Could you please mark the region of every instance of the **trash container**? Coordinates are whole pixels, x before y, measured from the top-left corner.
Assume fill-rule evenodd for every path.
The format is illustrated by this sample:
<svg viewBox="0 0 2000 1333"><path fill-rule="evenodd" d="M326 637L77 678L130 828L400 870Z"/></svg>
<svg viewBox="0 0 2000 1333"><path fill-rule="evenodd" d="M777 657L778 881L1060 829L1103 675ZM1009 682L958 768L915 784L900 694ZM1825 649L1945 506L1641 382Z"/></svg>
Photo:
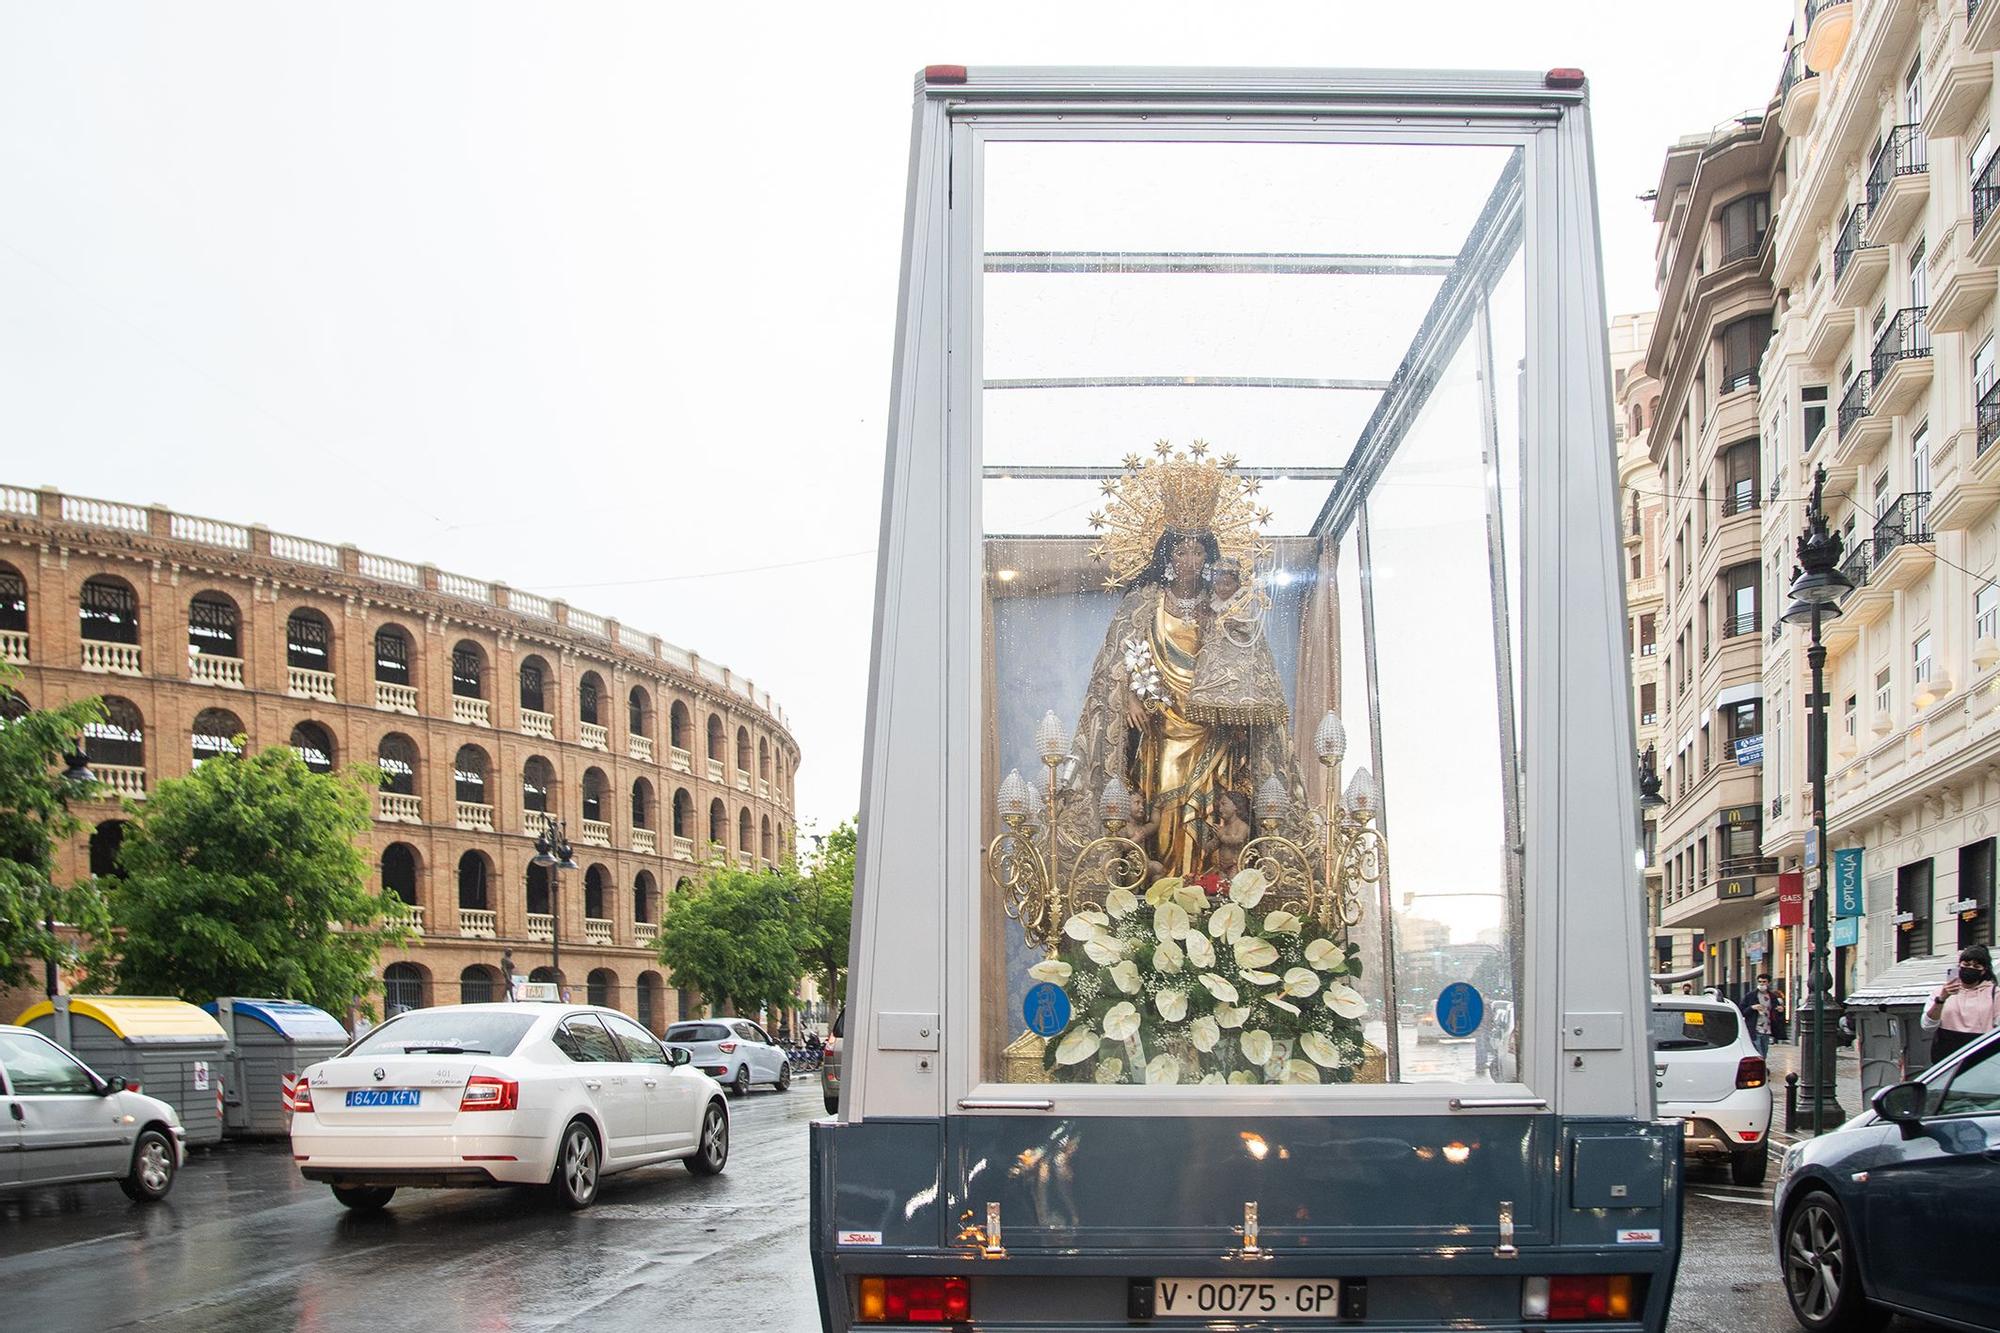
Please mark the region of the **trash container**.
<svg viewBox="0 0 2000 1333"><path fill-rule="evenodd" d="M1921 1029L1921 1014L1948 974L1956 975L1955 954L1904 960L1872 979L1867 985L1851 993L1844 1002L1858 1040L1863 1104L1871 1104L1876 1090L1917 1077L1931 1066L1930 1049L1933 1033Z"/></svg>
<svg viewBox="0 0 2000 1333"><path fill-rule="evenodd" d="M189 1146L213 1145L221 1140L228 1039L214 1018L182 1000L165 997L60 995L32 1006L16 1020L65 1048L102 1075L122 1075L145 1093L168 1103L178 1112Z"/></svg>
<svg viewBox="0 0 2000 1333"><path fill-rule="evenodd" d="M231 1042L224 1130L230 1137L285 1136L290 1128L289 1095L298 1073L315 1062L337 1054L350 1040L345 1028L330 1014L313 1006L292 1000L222 997L200 1007L216 1017Z"/></svg>

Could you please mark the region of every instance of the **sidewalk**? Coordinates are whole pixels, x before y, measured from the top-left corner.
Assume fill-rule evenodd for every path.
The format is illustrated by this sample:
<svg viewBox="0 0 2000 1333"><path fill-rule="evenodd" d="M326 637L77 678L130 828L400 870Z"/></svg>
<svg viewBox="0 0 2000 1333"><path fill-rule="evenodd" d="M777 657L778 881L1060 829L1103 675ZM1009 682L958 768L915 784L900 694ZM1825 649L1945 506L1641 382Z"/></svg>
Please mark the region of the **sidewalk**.
<svg viewBox="0 0 2000 1333"><path fill-rule="evenodd" d="M1797 1120L1799 1128L1788 1134L1784 1128L1784 1112L1787 1075L1798 1072L1802 1050L1795 1042L1773 1042L1767 1057L1769 1082L1773 1095L1772 1139L1782 1145L1812 1137L1810 1088L1801 1082L1799 1089ZM1850 1046L1836 1050L1836 1084L1837 1102L1850 1120L1868 1108L1861 1094L1858 1048Z"/></svg>

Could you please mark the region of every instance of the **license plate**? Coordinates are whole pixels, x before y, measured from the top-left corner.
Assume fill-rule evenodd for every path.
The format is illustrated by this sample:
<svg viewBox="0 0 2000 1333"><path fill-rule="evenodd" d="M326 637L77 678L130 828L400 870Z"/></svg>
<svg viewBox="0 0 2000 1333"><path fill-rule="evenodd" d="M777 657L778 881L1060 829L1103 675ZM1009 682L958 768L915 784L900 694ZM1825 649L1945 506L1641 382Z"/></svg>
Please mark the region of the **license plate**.
<svg viewBox="0 0 2000 1333"><path fill-rule="evenodd" d="M356 1089L347 1091L345 1101L347 1107L400 1107L421 1105L421 1089Z"/></svg>
<svg viewBox="0 0 2000 1333"><path fill-rule="evenodd" d="M1340 1308L1339 1283L1336 1279L1241 1280L1205 1278L1159 1278L1155 1280L1155 1316L1167 1318L1214 1318L1218 1316L1336 1316Z"/></svg>

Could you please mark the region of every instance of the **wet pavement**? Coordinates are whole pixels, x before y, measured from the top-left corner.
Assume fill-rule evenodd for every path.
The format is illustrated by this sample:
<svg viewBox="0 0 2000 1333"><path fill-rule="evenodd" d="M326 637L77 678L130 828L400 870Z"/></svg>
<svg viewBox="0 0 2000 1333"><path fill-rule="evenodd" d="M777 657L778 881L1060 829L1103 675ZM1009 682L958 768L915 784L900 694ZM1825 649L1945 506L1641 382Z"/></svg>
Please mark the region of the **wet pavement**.
<svg viewBox="0 0 2000 1333"><path fill-rule="evenodd" d="M196 1155L163 1205L139 1208L110 1185L39 1191L0 1200L0 1327L33 1331L143 1329L164 1333L286 1330L483 1331L557 1329L806 1333L819 1328L806 1248L806 1126L822 1109L818 1084L804 1081L786 1094L761 1092L734 1100L733 1154L723 1177L701 1180L675 1164L608 1178L594 1208L572 1215L532 1191L418 1191L401 1194L381 1216L353 1216L295 1173L285 1144L234 1145ZM1795 1328L1780 1283L1770 1233L1770 1187L1734 1187L1725 1170L1696 1166L1686 1182L1686 1239L1669 1333L1788 1333ZM1931 1325L1898 1320L1892 1333L1921 1333Z"/></svg>

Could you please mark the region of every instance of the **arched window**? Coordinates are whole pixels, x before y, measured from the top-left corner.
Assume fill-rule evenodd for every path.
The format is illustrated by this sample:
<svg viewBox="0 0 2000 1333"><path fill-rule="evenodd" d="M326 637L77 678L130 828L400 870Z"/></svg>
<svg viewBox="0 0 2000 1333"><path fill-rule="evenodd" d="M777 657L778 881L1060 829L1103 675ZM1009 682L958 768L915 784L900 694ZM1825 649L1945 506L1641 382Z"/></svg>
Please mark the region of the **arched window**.
<svg viewBox="0 0 2000 1333"><path fill-rule="evenodd" d="M531 863L527 867L525 878L526 910L530 915L549 915L551 898L549 888L549 880L546 868Z"/></svg>
<svg viewBox="0 0 2000 1333"><path fill-rule="evenodd" d="M331 625L323 614L310 608L301 608L291 612L286 625L288 667L331 674L333 670Z"/></svg>
<svg viewBox="0 0 2000 1333"><path fill-rule="evenodd" d="M315 722L301 722L292 729L289 744L308 769L317 774L329 774L334 771L336 755L334 743L327 729Z"/></svg>
<svg viewBox="0 0 2000 1333"><path fill-rule="evenodd" d="M97 825L89 838L89 868L92 875L97 877L122 878L125 873L119 859L126 823L122 820L106 820Z"/></svg>
<svg viewBox="0 0 2000 1333"><path fill-rule="evenodd" d="M719 715L711 714L708 723L708 736L707 757L718 762L725 758L725 727Z"/></svg>
<svg viewBox="0 0 2000 1333"><path fill-rule="evenodd" d="M726 809L721 799L712 800L709 818L709 842L726 848L728 836L728 819Z"/></svg>
<svg viewBox="0 0 2000 1333"><path fill-rule="evenodd" d="M478 644L470 640L461 640L452 651L452 692L456 697L484 698L485 652Z"/></svg>
<svg viewBox="0 0 2000 1333"><path fill-rule="evenodd" d="M425 1003L423 972L417 965L403 962L389 964L384 973L385 1016L392 1016L413 1009L424 1007Z"/></svg>
<svg viewBox="0 0 2000 1333"><path fill-rule="evenodd" d="M411 639L406 631L395 625L384 625L377 630L374 640L374 677L378 682L406 686L411 685L412 667Z"/></svg>
<svg viewBox="0 0 2000 1333"><path fill-rule="evenodd" d="M595 671L585 671L578 683L579 703L579 717L582 722L601 726L600 703L604 692L601 678Z"/></svg>
<svg viewBox="0 0 2000 1333"><path fill-rule="evenodd" d="M768 782L771 776L769 743L766 738L760 737L757 742L758 760L758 776Z"/></svg>
<svg viewBox="0 0 2000 1333"><path fill-rule="evenodd" d="M104 721L88 723L84 729L84 752L90 765L135 768L144 768L144 722L138 708L127 699L117 696L104 696L103 701L107 716Z"/></svg>
<svg viewBox="0 0 2000 1333"><path fill-rule="evenodd" d="M137 594L129 583L116 577L99 575L86 580L80 592L80 632L83 639L95 642L135 645L139 644L139 615Z"/></svg>
<svg viewBox="0 0 2000 1333"><path fill-rule="evenodd" d="M587 1003L605 1007L615 1007L618 987L616 974L608 969L599 968L591 971L587 978Z"/></svg>
<svg viewBox="0 0 2000 1333"><path fill-rule="evenodd" d="M652 735L651 712L651 699L648 691L643 686L634 686L628 694L628 729L630 734L636 736L648 736Z"/></svg>
<svg viewBox="0 0 2000 1333"><path fill-rule="evenodd" d="M652 827L653 789L649 780L642 777L635 780L631 794L631 813L632 827L636 829L644 829Z"/></svg>
<svg viewBox="0 0 2000 1333"><path fill-rule="evenodd" d="M383 889L394 893L406 904L415 905L417 901L418 873L419 865L416 850L406 843L396 842L385 848L380 859L380 872Z"/></svg>
<svg viewBox="0 0 2000 1333"><path fill-rule="evenodd" d="M661 977L657 972L645 971L636 978L636 1008L638 1021L650 1031L657 1034L663 1030L660 1012L660 1001L662 989Z"/></svg>
<svg viewBox="0 0 2000 1333"><path fill-rule="evenodd" d="M751 811L747 807L741 808L738 824L738 836L737 847L739 851L747 854L751 852L756 844Z"/></svg>
<svg viewBox="0 0 2000 1333"><path fill-rule="evenodd" d="M28 629L27 586L24 578L14 566L0 561L0 631L26 633Z"/></svg>
<svg viewBox="0 0 2000 1333"><path fill-rule="evenodd" d="M691 749L692 733L691 717L687 706L681 700L675 700L670 707L670 742L673 747L685 750Z"/></svg>
<svg viewBox="0 0 2000 1333"><path fill-rule="evenodd" d="M481 805L490 804L487 779L488 759L486 752L478 745L464 745L458 751L454 760L454 777L455 799L462 803Z"/></svg>
<svg viewBox="0 0 2000 1333"><path fill-rule="evenodd" d="M596 920L608 919L606 890L609 876L602 865L592 864L586 869L584 879L584 914L586 918Z"/></svg>
<svg viewBox="0 0 2000 1333"><path fill-rule="evenodd" d="M188 620L188 648L191 656L216 656L233 659L242 659L239 610L234 600L223 593L210 591L198 594L190 602Z"/></svg>
<svg viewBox="0 0 2000 1333"><path fill-rule="evenodd" d="M201 711L195 718L191 735L192 762L197 767L206 760L220 755L239 756L242 751L241 739L247 731L237 715L226 709L212 708Z"/></svg>
<svg viewBox="0 0 2000 1333"><path fill-rule="evenodd" d="M561 974L554 969L546 966L534 968L529 975L529 982L535 984L561 984Z"/></svg>
<svg viewBox="0 0 2000 1333"><path fill-rule="evenodd" d="M522 709L535 712L547 713L546 700L546 685L548 677L548 669L544 660L538 656L530 655L522 660L519 667L519 704Z"/></svg>
<svg viewBox="0 0 2000 1333"><path fill-rule="evenodd" d="M594 766L585 770L582 783L582 817L586 820L604 822L607 816L605 801L608 784L603 772Z"/></svg>
<svg viewBox="0 0 2000 1333"><path fill-rule="evenodd" d="M460 858L457 870L458 908L482 911L492 910L488 889L491 867L486 855L478 851L467 851Z"/></svg>
<svg viewBox="0 0 2000 1333"><path fill-rule="evenodd" d="M736 768L747 775L751 770L753 753L750 735L746 727L738 727L737 744Z"/></svg>
<svg viewBox="0 0 2000 1333"><path fill-rule="evenodd" d="M463 969L460 976L460 1003L465 1004L489 1003L501 998L500 982L495 970L485 965L472 965Z"/></svg>
<svg viewBox="0 0 2000 1333"><path fill-rule="evenodd" d="M633 887L633 913L635 922L652 922L658 902L657 882L649 871L640 870L635 877Z"/></svg>
<svg viewBox="0 0 2000 1333"><path fill-rule="evenodd" d="M553 769L548 760L538 755L529 757L523 768L523 808L527 811L547 814L551 808L551 796L555 778Z"/></svg>
<svg viewBox="0 0 2000 1333"><path fill-rule="evenodd" d="M760 854L767 862L776 860L773 829L769 815L761 817L760 838Z"/></svg>
<svg viewBox="0 0 2000 1333"><path fill-rule="evenodd" d="M389 733L383 737L378 746L378 763L384 775L383 791L404 795L417 795L417 766L419 754L416 744L408 736L398 733Z"/></svg>
<svg viewBox="0 0 2000 1333"><path fill-rule="evenodd" d="M694 825L695 813L692 799L688 791L683 788L676 789L673 799L673 821L672 832L674 836L689 839L694 838Z"/></svg>

